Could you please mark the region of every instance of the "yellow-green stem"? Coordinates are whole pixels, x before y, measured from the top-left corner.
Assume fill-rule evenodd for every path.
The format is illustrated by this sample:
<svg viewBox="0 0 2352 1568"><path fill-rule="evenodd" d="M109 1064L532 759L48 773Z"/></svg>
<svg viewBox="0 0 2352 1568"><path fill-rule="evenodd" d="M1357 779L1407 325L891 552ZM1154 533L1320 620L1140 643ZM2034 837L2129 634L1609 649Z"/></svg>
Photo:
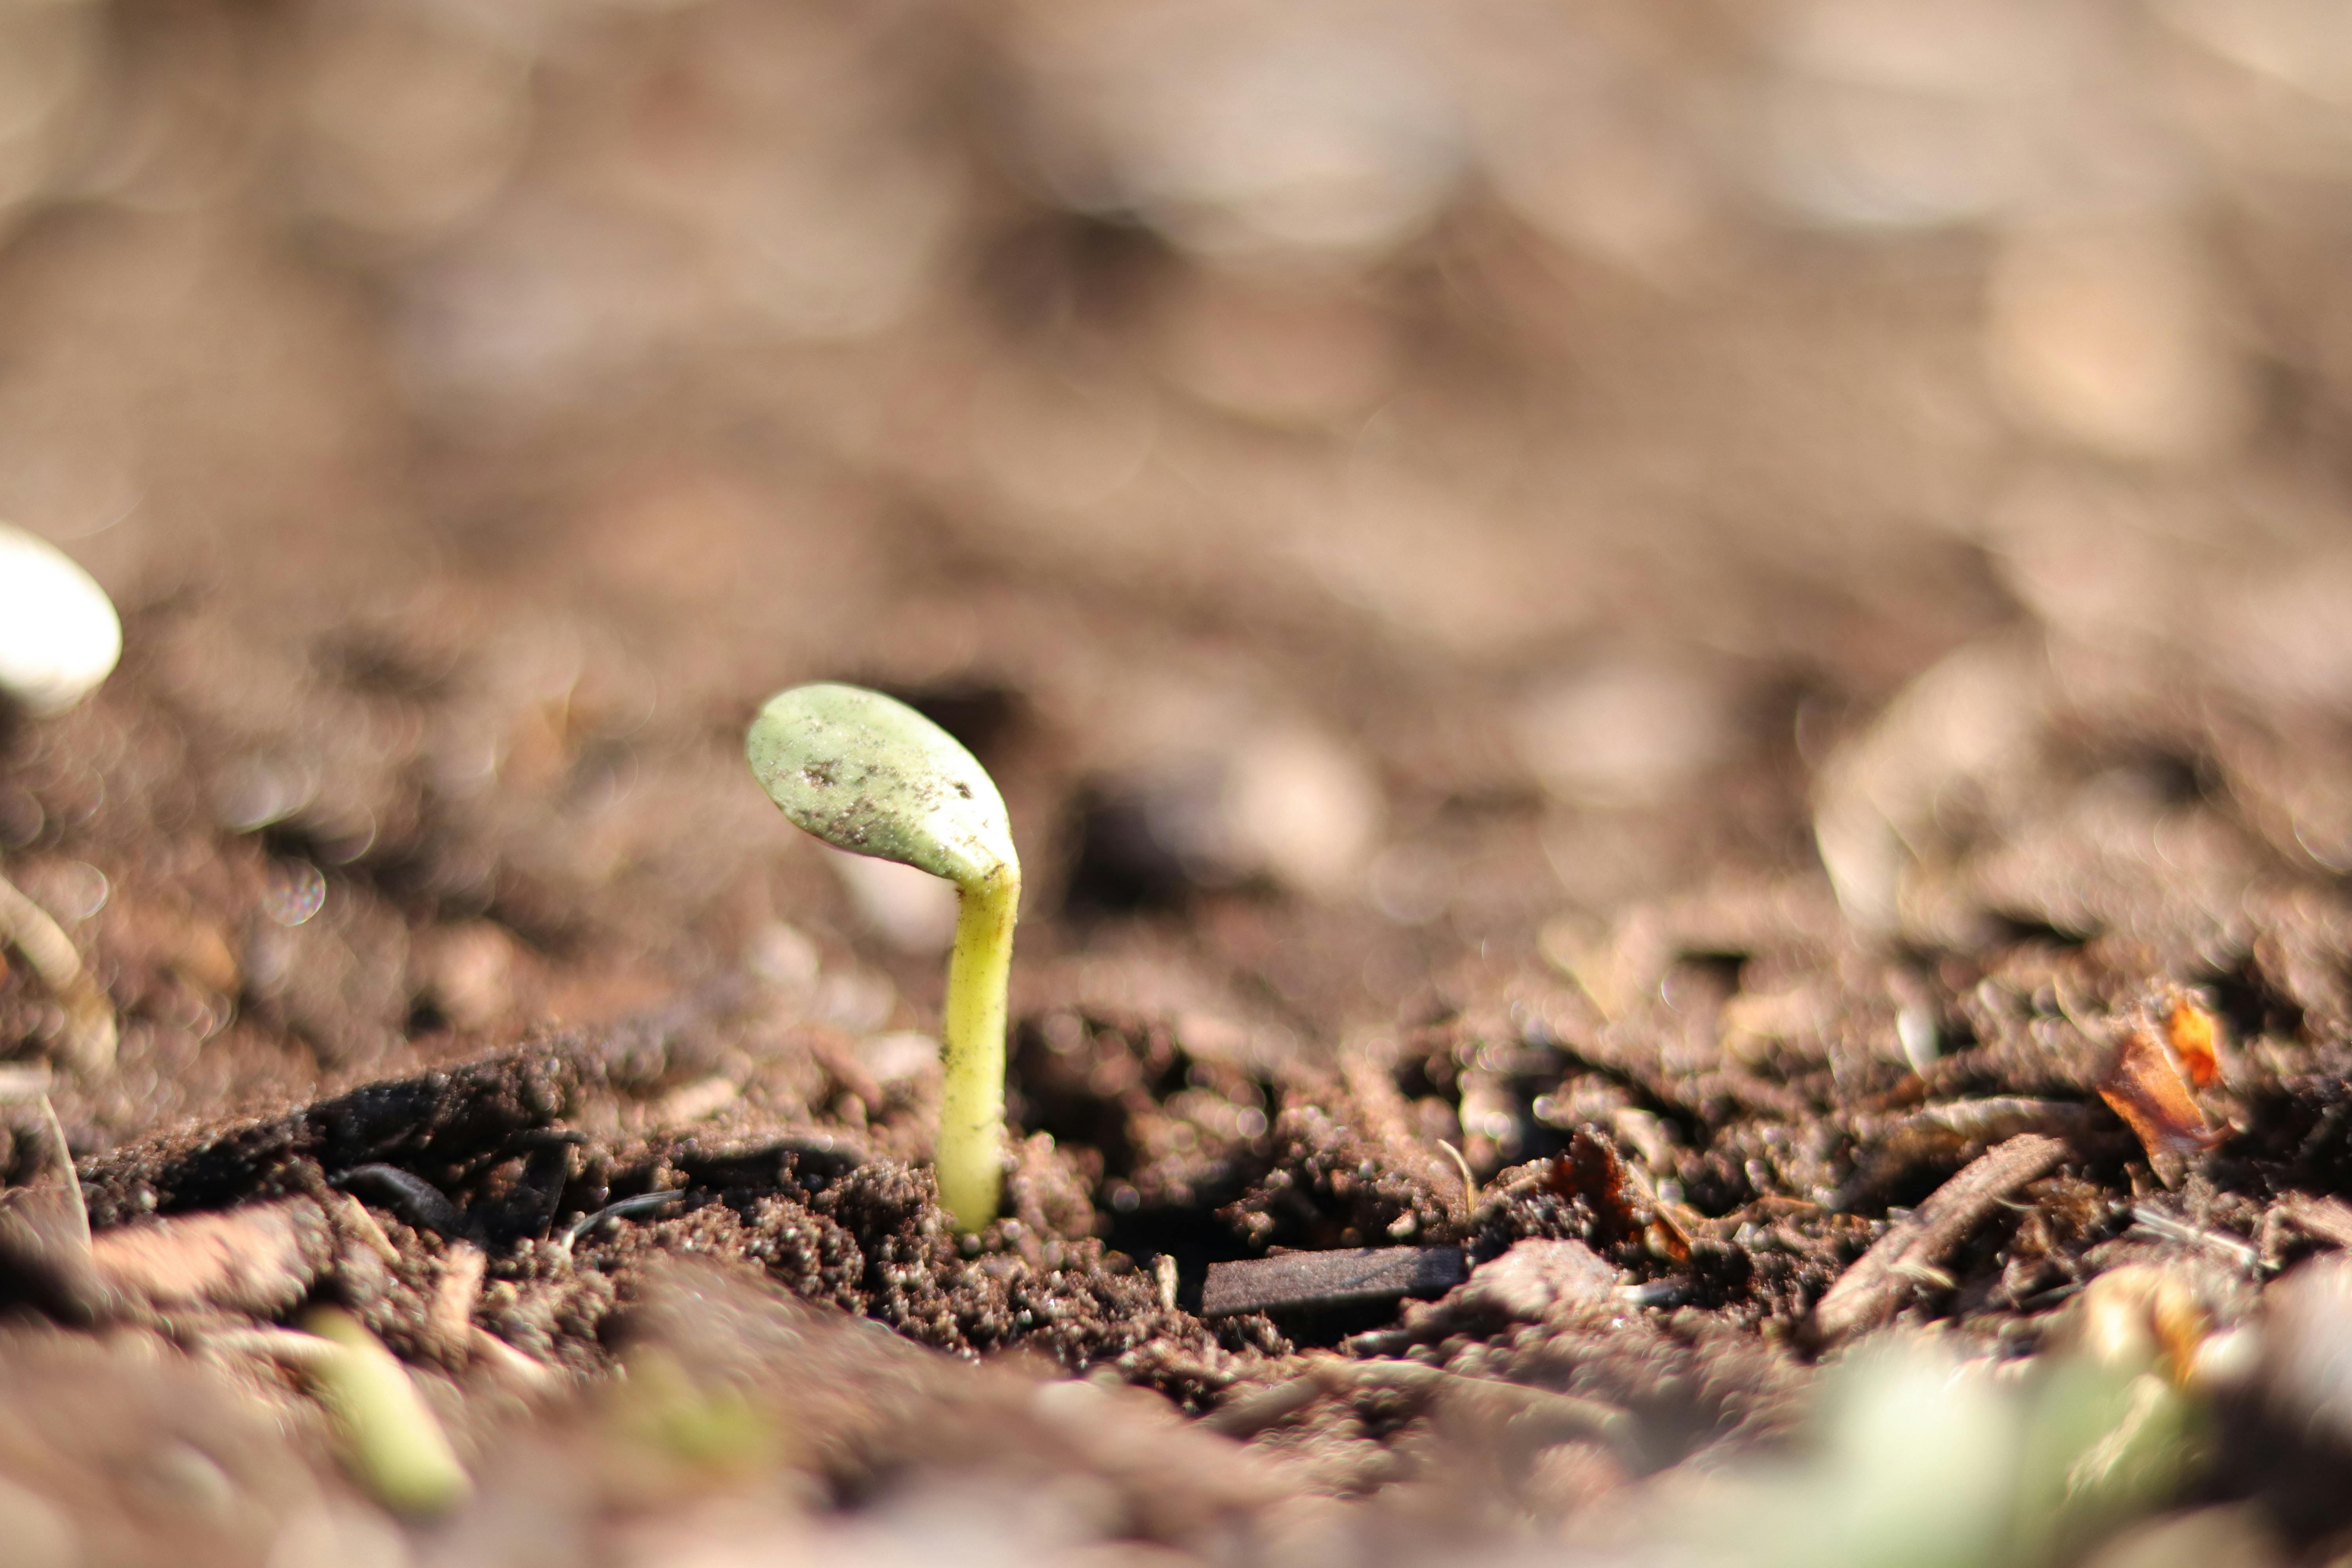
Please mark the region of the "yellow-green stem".
<svg viewBox="0 0 2352 1568"><path fill-rule="evenodd" d="M977 1232L995 1217L1001 1195L1006 994L1020 889L1017 873L1008 872L961 888L959 921L950 964L943 1029L944 1084L934 1166L942 1203L962 1232Z"/></svg>

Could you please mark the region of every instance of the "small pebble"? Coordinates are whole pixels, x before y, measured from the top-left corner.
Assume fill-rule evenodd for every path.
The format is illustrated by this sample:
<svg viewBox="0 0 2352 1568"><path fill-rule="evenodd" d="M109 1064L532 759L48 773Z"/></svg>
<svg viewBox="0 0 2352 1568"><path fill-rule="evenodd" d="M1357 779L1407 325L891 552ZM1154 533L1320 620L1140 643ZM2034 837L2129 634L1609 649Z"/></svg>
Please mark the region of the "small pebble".
<svg viewBox="0 0 2352 1568"><path fill-rule="evenodd" d="M2128 460L2192 458L2227 448L2253 417L2249 374L2221 327L2210 267L2189 237L2160 225L2024 229L2008 237L1995 260L1985 350L1997 383L2025 423L2106 456Z"/></svg>
<svg viewBox="0 0 2352 1568"><path fill-rule="evenodd" d="M952 945L958 917L958 892L951 883L909 865L829 848L826 856L866 924L893 948L913 955L930 956L945 952Z"/></svg>
<svg viewBox="0 0 2352 1568"><path fill-rule="evenodd" d="M916 1031L901 1031L868 1037L858 1042L855 1051L859 1065L882 1087L911 1079L937 1068L941 1046L934 1037Z"/></svg>
<svg viewBox="0 0 2352 1568"><path fill-rule="evenodd" d="M1650 801L1686 783L1720 760L1731 742L1727 694L1704 672L1682 665L1627 655L1560 674L1531 689L1517 706L1514 724L1522 758L1542 785L1559 798L1588 805L1619 805Z"/></svg>
<svg viewBox="0 0 2352 1568"><path fill-rule="evenodd" d="M1583 1243L1572 1240L1527 1238L1515 1243L1504 1255L1476 1268L1457 1300L1465 1310L1495 1313L1519 1321L1540 1321L1559 1303L1603 1300L1618 1286L1618 1272Z"/></svg>

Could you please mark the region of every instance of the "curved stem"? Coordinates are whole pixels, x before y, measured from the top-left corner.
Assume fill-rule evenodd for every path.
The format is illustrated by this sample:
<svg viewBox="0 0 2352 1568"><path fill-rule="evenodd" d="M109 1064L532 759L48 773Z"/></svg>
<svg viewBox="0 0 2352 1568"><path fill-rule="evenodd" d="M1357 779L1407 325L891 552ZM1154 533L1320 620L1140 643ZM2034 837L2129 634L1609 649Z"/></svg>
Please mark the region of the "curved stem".
<svg viewBox="0 0 2352 1568"><path fill-rule="evenodd" d="M1007 984L1020 890L1018 872L1009 871L961 888L958 927L950 965L943 1026L944 1079L940 1124L936 1144L935 1169L942 1202L961 1231L976 1232L995 1217L1001 1194Z"/></svg>

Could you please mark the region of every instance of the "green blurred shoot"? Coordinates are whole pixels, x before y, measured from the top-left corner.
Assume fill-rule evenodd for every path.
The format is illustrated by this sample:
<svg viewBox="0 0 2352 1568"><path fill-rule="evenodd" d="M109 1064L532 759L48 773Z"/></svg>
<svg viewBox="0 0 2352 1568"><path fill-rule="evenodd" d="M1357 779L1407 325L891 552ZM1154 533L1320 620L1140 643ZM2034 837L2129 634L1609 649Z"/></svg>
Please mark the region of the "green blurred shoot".
<svg viewBox="0 0 2352 1568"><path fill-rule="evenodd" d="M659 1460L669 1481L747 1476L771 1469L778 1463L783 1447L773 1422L740 1387L700 1382L673 1355L656 1347L633 1348L625 1362L625 1375L611 1389L606 1405L614 1428Z"/></svg>
<svg viewBox="0 0 2352 1568"><path fill-rule="evenodd" d="M305 1317L307 1334L282 1336L291 1342L310 1342L301 1366L342 1435L347 1463L354 1479L387 1508L404 1514L428 1516L446 1511L467 1495L471 1485L444 1431L405 1369L354 1316L340 1308L320 1308Z"/></svg>

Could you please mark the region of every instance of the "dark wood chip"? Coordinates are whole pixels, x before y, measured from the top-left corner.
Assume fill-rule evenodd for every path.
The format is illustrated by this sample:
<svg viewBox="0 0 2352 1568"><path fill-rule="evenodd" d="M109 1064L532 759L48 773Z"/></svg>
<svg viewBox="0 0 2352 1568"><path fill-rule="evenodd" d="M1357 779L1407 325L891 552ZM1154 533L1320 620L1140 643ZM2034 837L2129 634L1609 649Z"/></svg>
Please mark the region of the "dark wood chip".
<svg viewBox="0 0 2352 1568"><path fill-rule="evenodd" d="M1268 1258L1210 1264L1203 1290L1202 1315L1211 1317L1408 1297L1433 1297L1461 1283L1468 1275L1462 1249L1453 1247L1407 1247L1291 1253Z"/></svg>
<svg viewBox="0 0 2352 1568"><path fill-rule="evenodd" d="M1892 1319L1921 1284L1936 1282L1937 1266L1954 1250L2013 1192L2053 1170L2067 1157L2070 1145L2061 1139L2028 1134L2008 1140L1975 1160L1937 1189L1913 1213L1897 1221L1831 1288L1815 1306L1809 1331L1816 1344L1829 1345Z"/></svg>

